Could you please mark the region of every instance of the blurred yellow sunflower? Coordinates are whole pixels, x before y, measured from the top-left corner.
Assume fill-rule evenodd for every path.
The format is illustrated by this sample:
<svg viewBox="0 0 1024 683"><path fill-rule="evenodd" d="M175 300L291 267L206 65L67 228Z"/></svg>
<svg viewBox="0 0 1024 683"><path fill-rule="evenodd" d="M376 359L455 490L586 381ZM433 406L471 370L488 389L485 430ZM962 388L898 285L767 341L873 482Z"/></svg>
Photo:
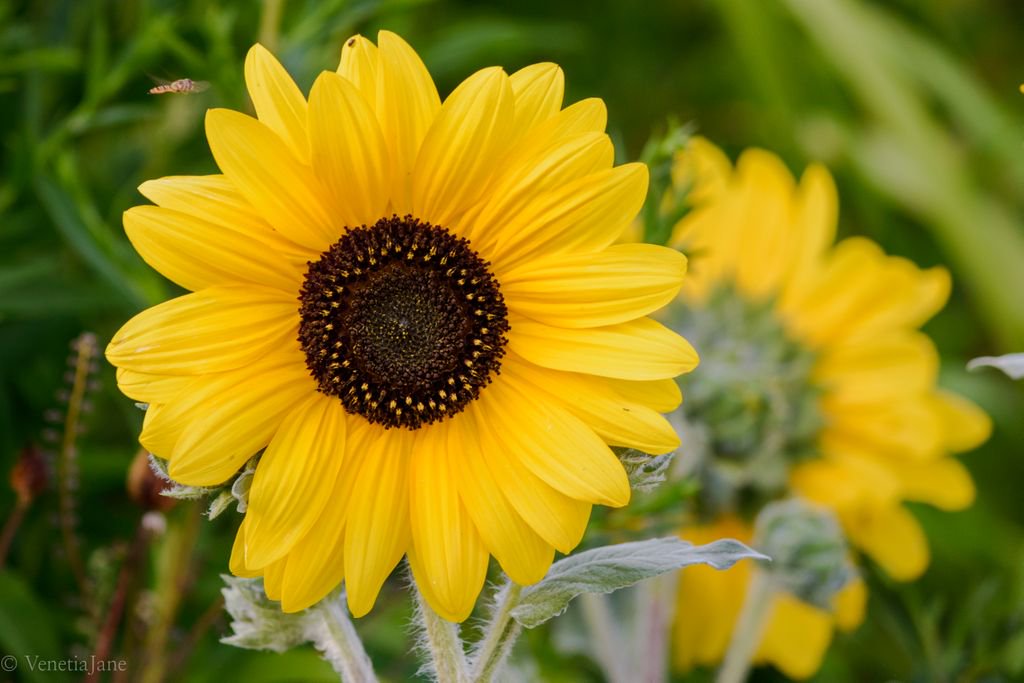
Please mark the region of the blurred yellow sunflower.
<svg viewBox="0 0 1024 683"><path fill-rule="evenodd" d="M612 245L644 203L648 172L640 163L614 167L603 102L591 98L562 109L563 73L555 64L535 64L508 76L501 68L484 68L460 84L443 103L421 59L400 37L385 30L375 44L358 35L345 42L338 71L321 73L306 99L272 54L257 44L248 54L244 75L258 118L222 109L207 114L206 135L222 175L162 178L139 187L156 206L136 206L124 214L125 231L143 259L173 281L194 292L146 310L124 325L106 350L124 394L149 404L140 441L149 451L168 460L171 477L188 485L219 485L263 448L229 566L237 576L263 576L267 594L288 611L304 610L345 580L350 609L357 617L369 612L387 575L406 554L421 592L436 612L453 621L466 619L483 584L490 554L518 584L535 583L546 573L556 549L566 554L580 541L593 503L621 507L631 498L627 477L609 444L662 453L677 447L677 434L659 413L675 409L681 398L673 377L694 367L698 359L686 340L646 316L678 296L686 259L675 250L647 245Z"/></svg>
<svg viewBox="0 0 1024 683"><path fill-rule="evenodd" d="M925 502L949 511L968 507L976 493L967 470L949 454L969 450L987 439L991 426L986 415L973 404L936 386L939 359L934 345L918 328L941 308L949 295L950 277L942 267L922 270L905 259L887 256L867 238L849 238L834 246L838 202L832 178L822 166L810 166L798 183L777 156L757 149L745 152L734 167L718 148L698 137L678 156L673 169L673 185L688 188L690 210L674 228L670 243L691 255L691 268L682 290L679 326L703 353L701 374L688 384L684 422L702 431L703 453L692 466L703 484L698 520L683 535L696 542L726 536L750 541L752 517L764 501L795 494L833 510L852 545L870 557L894 580L912 580L923 572L930 560L926 537L903 501ZM837 594L831 614L788 595L776 596L756 657L795 678L807 678L818 669L835 627L849 629L862 622L866 595L863 583L857 579ZM694 568L681 573L673 662L679 670L721 661L750 578L749 566L722 573Z"/></svg>

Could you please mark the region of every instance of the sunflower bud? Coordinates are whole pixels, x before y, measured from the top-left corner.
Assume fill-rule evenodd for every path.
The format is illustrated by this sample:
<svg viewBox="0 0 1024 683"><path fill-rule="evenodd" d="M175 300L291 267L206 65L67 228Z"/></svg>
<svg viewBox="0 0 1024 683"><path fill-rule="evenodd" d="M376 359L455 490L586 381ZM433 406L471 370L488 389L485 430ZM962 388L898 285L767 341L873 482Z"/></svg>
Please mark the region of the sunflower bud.
<svg viewBox="0 0 1024 683"><path fill-rule="evenodd" d="M140 450L136 455L129 469L126 482L129 495L134 502L144 509L161 511L166 510L174 505L174 499L161 494L167 483L154 472L149 463L149 457L146 451Z"/></svg>
<svg viewBox="0 0 1024 683"><path fill-rule="evenodd" d="M42 453L36 446L29 445L22 450L16 463L10 473L10 485L16 494L21 505L27 505L45 490L48 484L49 476L48 466Z"/></svg>
<svg viewBox="0 0 1024 683"><path fill-rule="evenodd" d="M772 558L773 562L767 569L778 586L802 600L819 607L829 609L834 595L854 577L855 571L849 561L846 540L834 515L826 509L813 506L799 499L789 499L767 505L757 517L755 529L755 547Z"/></svg>

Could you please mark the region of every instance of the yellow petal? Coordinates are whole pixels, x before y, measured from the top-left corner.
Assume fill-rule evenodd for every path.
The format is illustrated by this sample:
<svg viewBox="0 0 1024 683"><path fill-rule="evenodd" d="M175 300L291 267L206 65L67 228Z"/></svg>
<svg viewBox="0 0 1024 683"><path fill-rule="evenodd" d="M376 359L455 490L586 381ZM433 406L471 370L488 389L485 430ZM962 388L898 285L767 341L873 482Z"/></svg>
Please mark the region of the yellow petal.
<svg viewBox="0 0 1024 683"><path fill-rule="evenodd" d="M389 194L390 171L387 148L372 110L353 85L336 74L324 71L317 79L310 94L309 121L310 136L313 148L312 157L313 169L328 193L333 211L340 221L347 226L371 225L385 215Z"/></svg>
<svg viewBox="0 0 1024 683"><path fill-rule="evenodd" d="M199 375L239 368L265 355L280 346L285 339L297 337L298 318L293 297L274 289L251 286L224 286L209 288L173 299L143 311L127 322L115 335L106 350L107 359L114 365L145 373L171 375Z"/></svg>
<svg viewBox="0 0 1024 683"><path fill-rule="evenodd" d="M457 223L459 230L480 250L493 252L502 239L506 224L541 193L556 190L567 183L611 167L614 159L614 149L608 136L601 132L566 133L558 130L560 114L539 127L540 131L529 135L527 139L513 146L499 163L492 190L488 190L489 197Z"/></svg>
<svg viewBox="0 0 1024 683"><path fill-rule="evenodd" d="M174 480L188 485L209 486L223 483L249 458L268 444L287 411L316 388L303 363L290 354L276 353L270 358L261 360L241 369L203 379L177 397L174 404L168 405L166 420L185 425L170 457L170 475Z"/></svg>
<svg viewBox="0 0 1024 683"><path fill-rule="evenodd" d="M320 515L309 532L296 543L290 554L282 588L282 609L287 612L296 612L305 609L319 601L338 586L344 578L344 543L349 501L356 483L359 470L370 444L371 435L377 435L362 418L349 418L346 429L345 454L336 479L331 484L332 492Z"/></svg>
<svg viewBox="0 0 1024 683"><path fill-rule="evenodd" d="M309 164L310 146L306 128L307 104L301 92L285 69L272 54L261 45L256 43L248 52L245 63L245 78L247 87L259 120L279 136L300 161Z"/></svg>
<svg viewBox="0 0 1024 683"><path fill-rule="evenodd" d="M910 512L898 505L889 505L864 510L856 518L844 519L844 524L852 541L874 560L896 581L909 581L917 578L926 568L929 562L929 551L925 535L919 524Z"/></svg>
<svg viewBox="0 0 1024 683"><path fill-rule="evenodd" d="M591 504L573 499L556 490L529 470L521 461L513 446L506 439L507 434L493 425L493 416L504 409L499 403L492 401L493 387L489 387L468 409L474 412L474 421L480 430L481 444L484 459L513 507L541 538L566 555L578 545L583 536L590 513Z"/></svg>
<svg viewBox="0 0 1024 683"><path fill-rule="evenodd" d="M281 586L281 610L286 613L301 612L319 602L340 585L344 578L344 526L334 529L314 526L289 555Z"/></svg>
<svg viewBox="0 0 1024 683"><path fill-rule="evenodd" d="M678 384L675 379L667 379L643 381L636 381L612 379L605 379L606 383L617 393L628 401L635 402L650 408L660 413L668 413L679 407L682 402L682 394Z"/></svg>
<svg viewBox="0 0 1024 683"><path fill-rule="evenodd" d="M449 451L460 466L452 468L461 498L487 549L497 560L507 575L519 585L529 585L543 579L553 560L554 548L543 540L525 521L510 503L504 491L504 483L497 478L490 460L481 449L482 437L471 411L467 411L453 421L449 436ZM491 457L504 457L501 453Z"/></svg>
<svg viewBox="0 0 1024 683"><path fill-rule="evenodd" d="M794 179L779 157L762 150L752 149L745 152L737 163L735 179L737 186L732 193L732 199L738 203L737 219L740 225L735 268L736 283L741 291L752 298L762 298L775 293L790 268L797 239L794 233L790 202L795 189Z"/></svg>
<svg viewBox="0 0 1024 683"><path fill-rule="evenodd" d="M145 411L142 430L139 437L140 444L149 452L162 458L166 458L173 454L174 447L187 424L165 403L150 403ZM188 392L191 385L198 380L191 378L189 384L181 393Z"/></svg>
<svg viewBox="0 0 1024 683"><path fill-rule="evenodd" d="M511 449L532 473L566 495L579 500L616 507L629 503L631 491L625 469L608 447L588 425L555 402L537 393L524 377L523 368L506 358L500 379L485 390L489 398L503 408L490 417L496 431L504 432Z"/></svg>
<svg viewBox="0 0 1024 683"><path fill-rule="evenodd" d="M889 295L880 301L874 301L861 316L849 323L860 336L880 330L903 326L917 327L923 324L938 312L945 304L951 291L951 276L944 267L936 267L923 270L904 258L889 257L880 279Z"/></svg>
<svg viewBox="0 0 1024 683"><path fill-rule="evenodd" d="M417 585L421 587L431 607L446 620L457 622L464 621L469 615L483 586L489 557L478 533L460 498L454 474L457 465L451 462L448 450L450 421L419 429L411 461L412 467L410 486L410 514L413 552L409 558ZM465 463L459 462L457 467L464 467Z"/></svg>
<svg viewBox="0 0 1024 683"><path fill-rule="evenodd" d="M529 262L507 272L501 280L502 292L510 309L542 323L565 327L595 327L626 322L653 312L673 300L679 292L686 269L686 257L679 252L662 246L646 244L612 245L600 253L561 255Z"/></svg>
<svg viewBox="0 0 1024 683"><path fill-rule="evenodd" d="M445 101L424 139L415 163L412 184L413 214L436 225L447 225L479 199L496 169L495 162L509 141L508 137L514 113L513 99L507 76L498 66L479 71L459 85Z"/></svg>
<svg viewBox="0 0 1024 683"><path fill-rule="evenodd" d="M263 570L264 586L265 593L269 599L276 601L280 601L282 596L282 586L288 557L282 559L270 565Z"/></svg>
<svg viewBox="0 0 1024 683"><path fill-rule="evenodd" d="M191 382L193 378L186 376L174 376L156 375L129 370L125 368L117 368L116 377L119 390L127 396L137 401L145 403L165 403L171 400Z"/></svg>
<svg viewBox="0 0 1024 683"><path fill-rule="evenodd" d="M641 404L623 399L605 380L596 377L543 369L520 361L515 371L530 383L532 391L545 395L583 421L608 444L638 449L645 453L656 454L668 453L678 447L680 441L671 425L661 415Z"/></svg>
<svg viewBox="0 0 1024 683"><path fill-rule="evenodd" d="M838 194L833 180L827 168L813 163L804 172L792 207L795 232L794 254L789 274L780 298L780 307L787 311L792 300L801 293L822 266L824 254L834 241L838 219Z"/></svg>
<svg viewBox="0 0 1024 683"><path fill-rule="evenodd" d="M263 567L283 557L310 530L330 498L345 451L346 411L336 398L315 392L287 414L260 460L251 487L247 514L248 526L247 567Z"/></svg>
<svg viewBox="0 0 1024 683"><path fill-rule="evenodd" d="M856 628L864 621L867 604L867 588L863 579L857 577L852 580L838 592L832 600L836 625L842 631L850 631Z"/></svg>
<svg viewBox="0 0 1024 683"><path fill-rule="evenodd" d="M206 115L206 133L213 155L221 170L257 212L285 237L319 253L339 238L342 226L337 225L323 199L324 193L311 168L300 163L274 133L263 124L241 113L222 109L211 109Z"/></svg>
<svg viewBox="0 0 1024 683"><path fill-rule="evenodd" d="M392 177L392 201L395 212L401 215L411 210L411 174L422 142L440 108L440 100L435 86L425 66L412 48L396 34L382 30L378 36L378 63L376 93L376 111L381 130L390 150Z"/></svg>
<svg viewBox="0 0 1024 683"><path fill-rule="evenodd" d="M510 216L502 233L504 241L489 256L499 277L524 260L560 253L583 251L598 252L614 242L642 207L647 192L648 172L643 164L626 164L569 182L557 189L537 195L518 215Z"/></svg>
<svg viewBox="0 0 1024 683"><path fill-rule="evenodd" d="M900 485L890 468L872 456L842 450L833 439L824 439L821 446L824 457L813 459L797 465L790 474L790 485L794 490L807 499L837 510L859 510L866 505L870 506L889 505L897 503L900 495Z"/></svg>
<svg viewBox="0 0 1024 683"><path fill-rule="evenodd" d="M941 308L949 294L950 281L948 272L940 268L921 270L905 259L887 256L871 241L856 237L845 240L837 246L817 276L806 284L802 296L792 302L788 310L792 327L799 336L816 347L834 340L867 337L891 330L919 326Z"/></svg>
<svg viewBox="0 0 1024 683"><path fill-rule="evenodd" d="M750 575L750 563L742 562L726 571L719 571L707 566L698 565L686 568L678 573L679 580L677 590L672 655L674 668L683 672L700 665L714 665L720 662L728 646L732 631L742 605ZM713 524L703 527L683 529L682 537L696 544L705 543L725 537L735 538L744 542L749 541L750 531L733 518L726 517Z"/></svg>
<svg viewBox="0 0 1024 683"><path fill-rule="evenodd" d="M937 416L942 429L943 440L946 447L953 452L961 452L970 450L984 443L990 436L992 429L992 422L989 416L979 407L965 398L948 391L938 390L933 394L930 404L933 411Z"/></svg>
<svg viewBox="0 0 1024 683"><path fill-rule="evenodd" d="M405 553L410 541L408 477L413 435L405 429L386 430L374 427L375 434L361 467L350 499L344 551L345 573L349 608L355 617L362 617L370 611L385 580Z"/></svg>
<svg viewBox="0 0 1024 683"><path fill-rule="evenodd" d="M549 326L520 316L510 315L511 330L508 336L510 349L530 361L543 367L630 380L651 380L675 377L696 367L698 360L697 354L686 340L659 323L648 318L598 328L570 329Z"/></svg>
<svg viewBox="0 0 1024 683"><path fill-rule="evenodd" d="M815 364L812 378L815 383L828 391L830 404L836 406L867 403L922 395L933 387L937 378L939 360L934 345L927 336L915 331L901 330L887 333L878 337L840 345L832 345L822 350Z"/></svg>
<svg viewBox="0 0 1024 683"><path fill-rule="evenodd" d="M921 460L931 459L943 454L943 428L936 415L923 397L902 398L886 401L884 397L875 404L853 405L837 405L827 394L820 403L829 423L828 431L845 440L858 445L865 450L884 453L894 457Z"/></svg>
<svg viewBox="0 0 1024 683"><path fill-rule="evenodd" d="M512 136L521 136L539 123L553 116L560 110L564 93L564 74L558 65L551 63L539 63L524 67L510 76L510 83L515 99L515 115Z"/></svg>
<svg viewBox="0 0 1024 683"><path fill-rule="evenodd" d="M124 227L130 242L149 265L182 287L195 291L210 286L247 282L274 287L295 295L298 291L305 267L304 252L268 229L256 231L212 222L174 210L151 206L136 206L124 212Z"/></svg>
<svg viewBox="0 0 1024 683"><path fill-rule="evenodd" d="M600 98L587 98L571 105L562 110L529 132L530 136L564 137L585 132L596 132L603 133L607 126L607 107Z"/></svg>
<svg viewBox="0 0 1024 683"><path fill-rule="evenodd" d="M169 176L144 182L138 188L141 194L159 206L203 219L210 222L248 232L253 232L261 235L272 234L273 230L224 175L207 175L203 176Z"/></svg>
<svg viewBox="0 0 1024 683"><path fill-rule="evenodd" d="M943 458L938 460L921 463L889 459L885 464L902 484L902 496L907 500L925 502L945 510L955 511L968 507L973 503L976 493L974 484L968 471L960 462L952 458Z"/></svg>
<svg viewBox="0 0 1024 683"><path fill-rule="evenodd" d="M236 533L231 552L229 562L229 569L234 576L245 578L254 578L260 576L260 571L247 568L245 561L246 548L245 529L246 523L244 517Z"/></svg>
<svg viewBox="0 0 1024 683"><path fill-rule="evenodd" d="M691 255L690 273L684 286L685 297L694 301L701 301L722 277L732 277L741 245L741 234L749 217L745 216L740 187L728 158L718 148L700 137L689 142L685 150L677 159L673 172L679 187L693 187L688 196L694 207L674 227L669 244Z"/></svg>
<svg viewBox="0 0 1024 683"><path fill-rule="evenodd" d="M360 35L355 35L346 40L342 49L340 62L337 73L353 84L371 108L376 108L376 92L379 60L377 47L371 41Z"/></svg>
<svg viewBox="0 0 1024 683"><path fill-rule="evenodd" d="M756 661L768 661L790 678L801 680L811 677L819 668L832 638L833 628L831 616L826 612L801 601L785 593L778 593L773 599L761 643L755 656Z"/></svg>
<svg viewBox="0 0 1024 683"><path fill-rule="evenodd" d="M695 205L700 205L717 200L727 189L733 173L732 163L723 151L705 138L696 135L688 140L685 148L677 153L671 171L672 183L678 188L687 188L687 200ZM674 234L670 243L675 243L677 236Z"/></svg>

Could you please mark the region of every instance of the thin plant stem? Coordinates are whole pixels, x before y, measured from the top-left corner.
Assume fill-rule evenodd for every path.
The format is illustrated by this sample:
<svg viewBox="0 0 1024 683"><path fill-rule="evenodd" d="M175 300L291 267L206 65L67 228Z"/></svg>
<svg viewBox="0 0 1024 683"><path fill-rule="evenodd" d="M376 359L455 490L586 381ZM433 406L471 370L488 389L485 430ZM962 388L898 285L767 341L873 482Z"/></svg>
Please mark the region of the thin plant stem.
<svg viewBox="0 0 1024 683"><path fill-rule="evenodd" d="M166 678L167 656L166 648L181 600L189 584L195 546L200 532L203 508L193 501L184 511L184 521L174 521L168 518L168 531L164 537L156 570L157 582L155 593L158 597L154 620L146 634L144 650L144 665L139 680L143 683L158 683Z"/></svg>
<svg viewBox="0 0 1024 683"><path fill-rule="evenodd" d="M748 677L752 658L759 644L773 598L777 590L770 575L762 570L755 568L727 651L722 665L716 678L716 683L743 683Z"/></svg>
<svg viewBox="0 0 1024 683"><path fill-rule="evenodd" d="M29 501L20 497L16 501L13 509L4 524L2 531L0 531L0 569L4 568L8 553L14 538L23 521L29 506Z"/></svg>
<svg viewBox="0 0 1024 683"><path fill-rule="evenodd" d="M423 644L430 658L430 664L439 683L469 683L468 667L462 641L459 634L457 625L444 619L433 610L423 597L420 591L413 581L416 604L416 620L422 635Z"/></svg>
<svg viewBox="0 0 1024 683"><path fill-rule="evenodd" d="M317 638L314 642L317 648L321 650L344 683L372 683L378 680L374 672L372 663L344 607L344 597L339 595L321 601L312 610L312 618L321 620L324 629L319 633L326 633L327 638Z"/></svg>
<svg viewBox="0 0 1024 683"><path fill-rule="evenodd" d="M83 598L88 594L88 583L75 530L73 483L76 454L76 443L80 428L80 420L89 377L90 367L96 354L96 341L93 335L85 333L78 337L75 346L75 360L72 384L69 395L57 465L59 523L65 556Z"/></svg>
<svg viewBox="0 0 1024 683"><path fill-rule="evenodd" d="M495 606L490 621L486 624L483 637L476 649L472 664L472 682L477 683L485 683L491 681L500 671L521 631L521 627L511 616L512 609L517 605L523 587L510 581L501 590L495 599Z"/></svg>
<svg viewBox="0 0 1024 683"><path fill-rule="evenodd" d="M614 617L606 595L591 593L585 593L579 597L585 623L589 632L594 637L593 651L609 683L628 683L632 680L621 657L623 651L621 638L617 631Z"/></svg>
<svg viewBox="0 0 1024 683"><path fill-rule="evenodd" d="M129 597L133 584L135 584L141 562L148 544L149 534L141 520L140 520L130 546L121 565L114 593L96 642L93 661L102 661L108 659L112 651L114 643ZM100 671L92 670L85 681L99 681Z"/></svg>
<svg viewBox="0 0 1024 683"><path fill-rule="evenodd" d="M271 52L277 52L279 32L283 0L264 0L261 14L259 30L259 42Z"/></svg>
<svg viewBox="0 0 1024 683"><path fill-rule="evenodd" d="M675 572L661 576L655 577L638 585L636 589L637 607L637 623L639 627L639 640L634 642L634 650L640 655L639 660L635 662L637 671L641 672L640 681L668 681L668 636L671 626L678 576Z"/></svg>

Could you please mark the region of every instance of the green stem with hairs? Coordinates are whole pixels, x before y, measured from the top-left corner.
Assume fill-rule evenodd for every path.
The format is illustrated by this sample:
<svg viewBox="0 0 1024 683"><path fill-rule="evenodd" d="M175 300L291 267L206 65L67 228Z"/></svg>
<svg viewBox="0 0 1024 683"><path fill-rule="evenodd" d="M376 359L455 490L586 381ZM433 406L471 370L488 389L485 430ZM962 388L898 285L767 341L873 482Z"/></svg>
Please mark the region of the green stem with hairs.
<svg viewBox="0 0 1024 683"><path fill-rule="evenodd" d="M578 597L581 606L583 618L587 629L594 640L592 650L609 683L629 683L632 679L627 669L627 664L623 659L622 639L617 627L606 595L593 593L584 593Z"/></svg>
<svg viewBox="0 0 1024 683"><path fill-rule="evenodd" d="M372 663L344 607L344 599L341 595L323 600L311 609L310 618L318 619L324 628L321 633L326 634L326 638L314 640L314 644L322 651L343 682L348 683L371 683L378 680L374 672Z"/></svg>
<svg viewBox="0 0 1024 683"><path fill-rule="evenodd" d="M760 641L776 589L771 576L762 570L754 568L744 602L734 628L732 637L722 665L716 677L716 683L742 683L747 679L753 658Z"/></svg>
<svg viewBox="0 0 1024 683"><path fill-rule="evenodd" d="M483 638L475 649L472 667L472 682L477 683L486 683L494 679L501 669L521 631L521 627L511 616L512 609L517 605L523 587L510 581L499 592L495 599L495 606L490 620L485 627Z"/></svg>
<svg viewBox="0 0 1024 683"><path fill-rule="evenodd" d="M416 622L422 634L423 643L430 657L430 662L439 683L469 683L468 667L462 641L459 634L457 625L444 619L431 608L414 582L412 582L416 603Z"/></svg>

